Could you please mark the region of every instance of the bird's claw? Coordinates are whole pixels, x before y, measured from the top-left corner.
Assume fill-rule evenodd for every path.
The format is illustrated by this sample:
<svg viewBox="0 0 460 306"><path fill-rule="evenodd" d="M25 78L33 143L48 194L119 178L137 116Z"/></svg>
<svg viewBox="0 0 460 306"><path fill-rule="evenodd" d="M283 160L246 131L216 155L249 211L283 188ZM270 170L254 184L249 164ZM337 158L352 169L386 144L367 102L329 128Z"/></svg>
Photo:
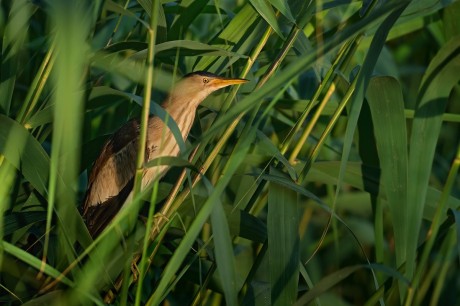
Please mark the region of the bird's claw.
<svg viewBox="0 0 460 306"><path fill-rule="evenodd" d="M166 222L169 222L170 220L167 216L162 213L157 213L154 217L155 221L154 222L153 228L151 231L151 239L153 240L156 234L160 233L161 229L160 230L160 225L162 220L166 220Z"/></svg>
<svg viewBox="0 0 460 306"><path fill-rule="evenodd" d="M133 277L133 282L136 282L140 273L139 269L136 262L134 260L131 264L131 270Z"/></svg>

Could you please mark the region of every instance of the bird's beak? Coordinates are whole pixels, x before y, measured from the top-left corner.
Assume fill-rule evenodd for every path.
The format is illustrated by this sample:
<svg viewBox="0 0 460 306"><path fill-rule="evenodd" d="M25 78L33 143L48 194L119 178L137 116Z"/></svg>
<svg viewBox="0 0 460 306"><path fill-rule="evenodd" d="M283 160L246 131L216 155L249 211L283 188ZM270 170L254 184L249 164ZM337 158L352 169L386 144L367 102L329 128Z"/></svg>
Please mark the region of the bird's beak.
<svg viewBox="0 0 460 306"><path fill-rule="evenodd" d="M218 88L222 88L227 86L232 85L242 84L247 82L250 81L246 79L234 78L216 78L211 81L213 87Z"/></svg>

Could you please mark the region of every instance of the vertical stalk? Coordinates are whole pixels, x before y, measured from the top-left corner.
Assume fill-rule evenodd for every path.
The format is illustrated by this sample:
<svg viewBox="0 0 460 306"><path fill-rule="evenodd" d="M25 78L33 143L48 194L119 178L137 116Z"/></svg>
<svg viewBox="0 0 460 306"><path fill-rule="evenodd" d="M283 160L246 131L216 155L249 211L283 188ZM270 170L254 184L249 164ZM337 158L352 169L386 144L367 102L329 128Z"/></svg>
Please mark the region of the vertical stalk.
<svg viewBox="0 0 460 306"><path fill-rule="evenodd" d="M55 65L52 73L55 89L53 93L54 107L54 115L52 137L52 146L50 164L50 174L48 188L48 200L46 226L41 272L45 266L48 255L53 216L58 226L57 236L58 246L52 249L58 256L57 261L67 262L74 259L74 252L72 244L75 240L76 234L75 218L73 209L76 203L76 195L73 189L69 187L75 182L78 175L80 157L75 148L79 148L82 133L81 126L83 111L83 95L81 89L84 72L86 65L88 48L86 41L89 32L91 20L88 13L78 4L71 2L57 2L51 12L54 33L54 39L51 43L48 55L50 63L46 65L46 58L42 66L43 70L36 93L32 95L23 118L26 118L28 113L34 106L42 89L53 64L55 54Z"/></svg>
<svg viewBox="0 0 460 306"><path fill-rule="evenodd" d="M44 58L40 66L39 70L30 87L26 97L25 102L19 112L17 117L17 121L22 124L25 124L29 117L33 109L34 109L48 79L54 65L55 60L54 51L56 46L55 39L51 45Z"/></svg>
<svg viewBox="0 0 460 306"><path fill-rule="evenodd" d="M150 23L150 27L148 30L148 46L147 69L145 79L144 95L143 100L140 134L139 139L139 146L136 167L136 174L135 178L133 199L136 199L136 195L140 192L142 184L142 179L144 168L145 153L147 134L152 87L154 69L153 65L154 57L154 52L157 29L158 17L158 8L160 4L158 0L154 0L152 3L152 9ZM151 207L149 211L146 233L143 244L143 251L140 267L139 284L136 291L135 305L138 306L141 304L142 287L142 281L144 277L147 256L146 255L152 218L153 214L153 207L154 203L151 203ZM156 197L156 192L158 188L154 188L152 195Z"/></svg>
<svg viewBox="0 0 460 306"><path fill-rule="evenodd" d="M289 161L290 163L294 163L294 162L312 131L316 123L319 119L326 105L329 101L331 97L335 90L335 85L336 84L332 83L328 90L326 94L319 105L312 119L304 130L300 138L294 148L290 156ZM312 100L306 110L313 106ZM305 117L302 121L306 119ZM308 112L305 113L308 114Z"/></svg>

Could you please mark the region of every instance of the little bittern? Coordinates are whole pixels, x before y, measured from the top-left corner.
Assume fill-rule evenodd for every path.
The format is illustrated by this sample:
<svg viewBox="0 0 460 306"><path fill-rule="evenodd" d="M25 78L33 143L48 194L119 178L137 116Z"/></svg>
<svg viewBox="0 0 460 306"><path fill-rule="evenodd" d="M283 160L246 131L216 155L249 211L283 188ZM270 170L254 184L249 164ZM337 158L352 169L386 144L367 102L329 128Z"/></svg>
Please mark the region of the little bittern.
<svg viewBox="0 0 460 306"><path fill-rule="evenodd" d="M103 147L101 152L94 164L89 179L88 186L83 205L83 216L91 235L95 237L105 228L121 208L132 191L134 182L139 134L139 120L134 119L128 122L112 135ZM199 71L187 75L174 86L162 106L178 126L185 142L193 123L197 107L206 97L216 90L230 85L241 84L248 81L244 79L220 77L211 73ZM149 119L145 156L146 162L158 157L167 156L178 156L179 148L173 134L160 118L151 115ZM146 187L151 182L162 177L169 167L162 165L145 169L143 175L142 188Z"/></svg>

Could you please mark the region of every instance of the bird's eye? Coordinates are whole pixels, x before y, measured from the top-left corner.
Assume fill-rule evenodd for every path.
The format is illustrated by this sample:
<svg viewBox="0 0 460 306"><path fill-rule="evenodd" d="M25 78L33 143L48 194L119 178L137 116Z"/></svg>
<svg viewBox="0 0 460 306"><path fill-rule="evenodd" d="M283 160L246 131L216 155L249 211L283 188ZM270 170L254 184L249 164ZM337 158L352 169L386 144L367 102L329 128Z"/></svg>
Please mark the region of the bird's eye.
<svg viewBox="0 0 460 306"><path fill-rule="evenodd" d="M203 78L203 83L206 84L210 81L209 80L208 78Z"/></svg>

